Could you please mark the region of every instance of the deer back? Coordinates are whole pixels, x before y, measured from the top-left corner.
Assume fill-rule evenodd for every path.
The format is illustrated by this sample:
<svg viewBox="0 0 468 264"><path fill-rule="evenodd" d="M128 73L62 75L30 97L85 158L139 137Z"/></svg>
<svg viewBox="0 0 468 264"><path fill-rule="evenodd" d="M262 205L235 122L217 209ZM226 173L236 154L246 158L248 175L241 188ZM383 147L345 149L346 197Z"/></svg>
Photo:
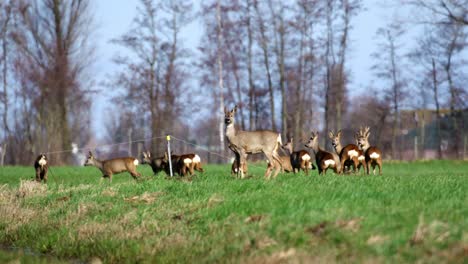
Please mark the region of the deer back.
<svg viewBox="0 0 468 264"><path fill-rule="evenodd" d="M239 148L243 149L247 153L253 153L251 154L262 152L270 152L276 151L279 145L281 145L281 135L276 132L265 130L261 130L257 131L240 131L233 137L228 137L231 144L235 146L235 148Z"/></svg>
<svg viewBox="0 0 468 264"><path fill-rule="evenodd" d="M358 146L354 144L349 144L343 148L340 154L340 159L343 160L347 160L356 158L359 156L360 150Z"/></svg>
<svg viewBox="0 0 468 264"><path fill-rule="evenodd" d="M137 159L133 157L125 157L121 158L118 158L102 161L103 170L107 172L116 173L127 171L133 172L136 171L136 167L139 163L138 159Z"/></svg>
<svg viewBox="0 0 468 264"><path fill-rule="evenodd" d="M372 146L367 149L365 154L366 160L366 161L371 160L380 160L382 158L382 154L381 150L376 147Z"/></svg>

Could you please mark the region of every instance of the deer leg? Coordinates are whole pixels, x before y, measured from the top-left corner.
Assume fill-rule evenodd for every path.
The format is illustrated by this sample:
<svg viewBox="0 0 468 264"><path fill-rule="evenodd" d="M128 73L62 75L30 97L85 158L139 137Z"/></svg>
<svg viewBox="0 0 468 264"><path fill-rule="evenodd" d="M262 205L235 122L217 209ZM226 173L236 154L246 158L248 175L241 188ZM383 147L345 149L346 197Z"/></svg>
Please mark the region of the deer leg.
<svg viewBox="0 0 468 264"><path fill-rule="evenodd" d="M47 172L45 171L41 173L41 178L43 179L44 183L47 183L48 178L47 177Z"/></svg>
<svg viewBox="0 0 468 264"><path fill-rule="evenodd" d="M369 168L370 170L369 166L370 166L369 162L366 162L366 174L369 175Z"/></svg>
<svg viewBox="0 0 468 264"><path fill-rule="evenodd" d="M244 179L246 175L245 174L243 169L245 165L246 167L246 162L247 154L243 151L242 150L239 154L240 160L240 169L237 170L240 171L241 177L241 179Z"/></svg>
<svg viewBox="0 0 468 264"><path fill-rule="evenodd" d="M40 173L40 168L37 168L36 171L36 180L37 182L41 182L41 178L40 175L41 171Z"/></svg>
<svg viewBox="0 0 468 264"><path fill-rule="evenodd" d="M277 167L275 163L276 161L274 157L272 156L275 154L268 154L264 152L264 154L266 157L269 163L269 166L268 164L267 169L264 176L267 180L268 179L271 177L272 170ZM280 168L275 171L279 171L280 170L282 166L280 164ZM277 174L276 172L275 175Z"/></svg>

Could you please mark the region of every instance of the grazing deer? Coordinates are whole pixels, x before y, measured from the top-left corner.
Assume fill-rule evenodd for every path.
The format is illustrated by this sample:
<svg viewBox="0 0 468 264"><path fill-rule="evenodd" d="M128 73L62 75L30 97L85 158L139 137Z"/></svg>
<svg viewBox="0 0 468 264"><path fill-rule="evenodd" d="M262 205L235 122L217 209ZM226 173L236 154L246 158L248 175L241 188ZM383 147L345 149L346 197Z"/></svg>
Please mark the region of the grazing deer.
<svg viewBox="0 0 468 264"><path fill-rule="evenodd" d="M48 166L48 162L47 158L45 154L40 154L36 159L34 163L34 167L36 172L36 181L39 182L44 181L44 183L47 183Z"/></svg>
<svg viewBox="0 0 468 264"><path fill-rule="evenodd" d="M196 154L191 154L177 155L171 154L171 160L173 172L178 174L181 176L185 176L188 170L192 175L195 170L202 172L204 171L201 165L201 161L200 157ZM166 175L170 175L169 159L167 153L165 153L164 157L155 158L151 158L151 155L149 151L145 152L142 152L143 156L142 164L149 164L152 168L155 175L161 171L165 171Z"/></svg>
<svg viewBox="0 0 468 264"><path fill-rule="evenodd" d="M360 149L364 152L366 173L369 174L369 165L371 165L373 170L373 174L375 175L375 166L377 165L379 168L379 175L383 174L382 173L382 154L381 150L374 146L370 146L368 140L370 133L369 129L371 128L367 127L365 129L361 128L360 127L359 133L355 136L357 136L358 145Z"/></svg>
<svg viewBox="0 0 468 264"><path fill-rule="evenodd" d="M281 172L285 172L288 173L293 172L293 168L291 164L290 157L291 156L279 156L281 164ZM272 170L273 168L273 164L272 166L268 160L267 161L267 169L268 169Z"/></svg>
<svg viewBox="0 0 468 264"><path fill-rule="evenodd" d="M225 112L226 136L230 145L230 149L236 154L236 158L240 160L239 164L242 169L245 166L246 160L248 154L253 154L262 152L266 157L271 166L268 166L265 174L265 178L269 179L271 175L273 168L277 168L273 177L276 177L282 168L282 164L279 156L277 152L278 147L282 145L281 140L281 135L276 132L266 130L248 131L236 130L234 123L234 116L237 110L237 104L232 111L228 111L225 107L224 112ZM244 178L243 170L237 170L240 172L241 178Z"/></svg>
<svg viewBox="0 0 468 264"><path fill-rule="evenodd" d="M333 131L329 131L329 137L331 140L332 145L339 156L341 165L344 173L346 167L349 169L352 165L354 173L356 173L360 162L359 159L359 153L360 151L358 146L354 144L348 144L343 148L341 144L341 136L342 132L340 129L335 135Z"/></svg>
<svg viewBox="0 0 468 264"><path fill-rule="evenodd" d="M118 158L107 160L103 160L103 161L96 159L93 155L90 150L84 166L93 166L98 168L103 174L103 178L108 178L111 183L113 174L116 174L124 172L129 172L135 180L141 175L137 172L136 167L139 163L138 159L131 157L126 157Z"/></svg>
<svg viewBox="0 0 468 264"><path fill-rule="evenodd" d="M176 155L172 154L171 155L171 159L173 172L177 173L181 176L185 176L187 175L187 171L192 175L194 174L194 170L196 170L200 172L204 171L202 167L201 166L201 161L200 157L196 154L191 153L191 154ZM169 158L167 153L166 151L164 155L163 161L167 170L166 173L170 172L169 171Z"/></svg>
<svg viewBox="0 0 468 264"><path fill-rule="evenodd" d="M298 172L302 169L305 173L307 176L308 174L309 169L315 169L315 167L311 161L311 158L309 154L306 150L293 151L293 138L290 138L286 144L282 146L282 148L288 151L289 155L290 163L292 167L294 173Z"/></svg>
<svg viewBox="0 0 468 264"><path fill-rule="evenodd" d="M304 145L308 148L312 149L315 155L317 167L318 167L319 175L323 173L326 174L327 168L332 168L338 175L341 171L341 164L338 155L325 151L320 148L318 144L318 132L312 132L312 135L309 141Z"/></svg>
<svg viewBox="0 0 468 264"><path fill-rule="evenodd" d="M165 170L165 165L163 161L163 157L156 158L152 158L151 155L151 154L148 150L147 152L143 151L142 154L143 158L142 159L142 164L149 164L151 167L155 176L157 174L161 171Z"/></svg>

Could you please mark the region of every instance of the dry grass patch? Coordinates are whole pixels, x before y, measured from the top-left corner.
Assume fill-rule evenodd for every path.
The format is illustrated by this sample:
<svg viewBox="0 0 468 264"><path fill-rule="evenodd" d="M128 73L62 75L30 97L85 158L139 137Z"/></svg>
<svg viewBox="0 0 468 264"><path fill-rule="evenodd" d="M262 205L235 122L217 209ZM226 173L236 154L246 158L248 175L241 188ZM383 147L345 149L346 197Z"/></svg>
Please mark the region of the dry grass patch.
<svg viewBox="0 0 468 264"><path fill-rule="evenodd" d="M426 224L422 215L420 215L418 224L416 228L410 241L410 245L414 245L423 243L425 241L431 241L442 242L446 241L450 234L449 228L448 224L436 220L431 222L430 224Z"/></svg>
<svg viewBox="0 0 468 264"><path fill-rule="evenodd" d="M47 190L47 185L36 181L30 180L21 180L18 189L16 196L19 198L24 198L27 196L42 196L46 194Z"/></svg>
<svg viewBox="0 0 468 264"><path fill-rule="evenodd" d="M377 235L373 235L369 237L366 243L369 245L379 245L383 243L388 240L388 238L387 236Z"/></svg>
<svg viewBox="0 0 468 264"><path fill-rule="evenodd" d="M129 198L124 198L124 201L129 202L137 203L141 202L146 203L152 203L160 196L164 195L164 192L160 192L148 193L146 192L141 195L137 196L133 196Z"/></svg>
<svg viewBox="0 0 468 264"><path fill-rule="evenodd" d="M336 226L343 229L350 231L355 232L359 231L360 227L360 223L362 220L362 218L352 218L354 219L346 220L337 220L335 223Z"/></svg>
<svg viewBox="0 0 468 264"><path fill-rule="evenodd" d="M218 194L214 194L208 199L207 206L208 207L210 208L217 205L223 202L224 202L224 198L220 195Z"/></svg>
<svg viewBox="0 0 468 264"><path fill-rule="evenodd" d="M57 193L67 193L79 191L83 190L87 190L93 187L94 187L94 185L88 184L80 184L76 186L70 187L67 186L67 187L62 184L61 184L58 186Z"/></svg>

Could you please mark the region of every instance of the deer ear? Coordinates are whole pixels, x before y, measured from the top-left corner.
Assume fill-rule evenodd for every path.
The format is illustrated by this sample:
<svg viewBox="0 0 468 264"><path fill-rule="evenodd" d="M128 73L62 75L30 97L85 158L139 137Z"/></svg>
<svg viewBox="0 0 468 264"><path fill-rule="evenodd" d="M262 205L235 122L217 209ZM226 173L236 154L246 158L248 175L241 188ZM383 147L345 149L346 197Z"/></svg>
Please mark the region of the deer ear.
<svg viewBox="0 0 468 264"><path fill-rule="evenodd" d="M226 106L224 108L224 113L227 114L229 112Z"/></svg>
<svg viewBox="0 0 468 264"><path fill-rule="evenodd" d="M237 110L238 106L236 104L232 112L235 113Z"/></svg>
<svg viewBox="0 0 468 264"><path fill-rule="evenodd" d="M328 135L330 139L333 139L334 137L334 133L331 131L329 131Z"/></svg>
<svg viewBox="0 0 468 264"><path fill-rule="evenodd" d="M339 130L337 134L338 137L341 137L342 131L343 130Z"/></svg>
<svg viewBox="0 0 468 264"><path fill-rule="evenodd" d="M90 150L88 154L90 158L91 157L93 156L93 155L91 151Z"/></svg>

